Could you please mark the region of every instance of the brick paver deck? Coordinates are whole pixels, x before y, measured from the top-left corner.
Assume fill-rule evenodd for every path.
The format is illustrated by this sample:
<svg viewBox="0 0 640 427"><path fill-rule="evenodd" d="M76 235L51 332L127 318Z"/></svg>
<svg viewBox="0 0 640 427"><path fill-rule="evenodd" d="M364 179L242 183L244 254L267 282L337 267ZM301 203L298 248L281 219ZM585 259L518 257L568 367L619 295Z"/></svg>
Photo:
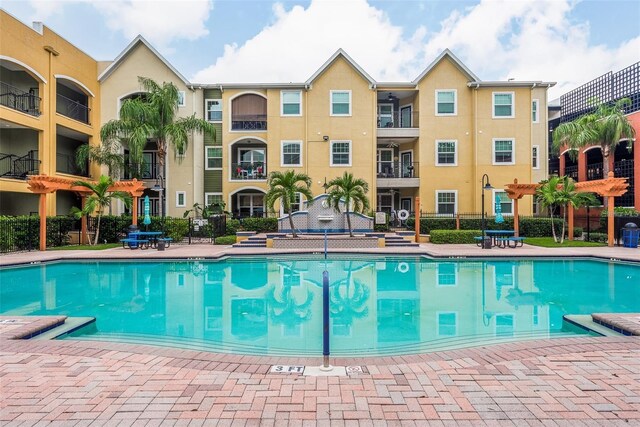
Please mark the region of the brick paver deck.
<svg viewBox="0 0 640 427"><path fill-rule="evenodd" d="M230 355L148 346L75 340L45 341L7 339L33 324L0 324L0 424L8 426L52 425L156 426L160 425L193 426L207 425L234 426L314 426L394 426L640 426L640 337L583 337L531 341L407 356L332 360L333 365L363 365L364 373L341 377L309 377L296 374L273 374L268 372L272 364L319 365L320 359L282 358ZM173 246L164 253L172 257L203 256L203 248ZM625 252L619 248L597 248L600 256L637 260L639 251ZM50 253L8 256L13 262L32 262L34 255L44 255L39 259L96 255ZM433 250L446 257L450 249L421 245L421 251ZM131 256L131 250L113 249L108 256ZM529 255L536 250L526 248L519 253ZM479 252L470 247L462 255Z"/></svg>

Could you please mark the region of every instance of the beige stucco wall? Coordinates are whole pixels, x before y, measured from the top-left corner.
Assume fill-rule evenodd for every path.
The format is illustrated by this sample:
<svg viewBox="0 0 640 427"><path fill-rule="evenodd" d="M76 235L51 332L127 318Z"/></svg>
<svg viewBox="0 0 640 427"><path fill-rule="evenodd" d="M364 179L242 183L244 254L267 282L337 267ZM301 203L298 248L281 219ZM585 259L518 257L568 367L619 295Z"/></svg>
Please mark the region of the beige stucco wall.
<svg viewBox="0 0 640 427"><path fill-rule="evenodd" d="M120 99L142 90L138 80L138 76L149 77L160 85L164 82L170 82L176 85L179 91L185 91L185 106L178 108L176 117L186 117L194 114L198 117L204 117L202 91L191 89L162 61L143 43L138 43L125 57L116 69L101 82L103 96L101 101L102 107L102 124L117 118L120 105ZM165 181L166 215L182 217L183 212L197 202L203 204L203 138L201 134L195 133L190 140L186 154L181 158L176 158L173 148L169 145L166 161L166 172ZM176 207L176 194L179 190L186 192L186 207ZM155 185L155 180L148 180L147 187Z"/></svg>

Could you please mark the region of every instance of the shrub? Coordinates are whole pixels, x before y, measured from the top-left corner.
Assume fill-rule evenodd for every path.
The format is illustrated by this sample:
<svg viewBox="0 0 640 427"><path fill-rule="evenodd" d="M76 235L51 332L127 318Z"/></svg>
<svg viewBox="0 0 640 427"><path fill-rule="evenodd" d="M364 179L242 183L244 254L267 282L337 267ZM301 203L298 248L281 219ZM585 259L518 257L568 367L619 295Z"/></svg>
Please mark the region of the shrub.
<svg viewBox="0 0 640 427"><path fill-rule="evenodd" d="M608 237L606 233L599 233L594 232L587 234L584 235L584 241L603 243L607 243L608 241Z"/></svg>
<svg viewBox="0 0 640 427"><path fill-rule="evenodd" d="M574 227L574 237L579 238L583 236L583 229L580 227Z"/></svg>
<svg viewBox="0 0 640 427"><path fill-rule="evenodd" d="M432 230L430 234L430 239L431 243L438 244L460 244L475 243L474 237L481 235L481 230Z"/></svg>
<svg viewBox="0 0 640 427"><path fill-rule="evenodd" d="M374 227L374 231L377 232L385 232L389 231L389 227L388 223L384 223L386 224L375 224Z"/></svg>
<svg viewBox="0 0 640 427"><path fill-rule="evenodd" d="M236 236L234 235L229 235L225 236L222 236L215 238L215 244L218 245L231 245L235 243L236 243Z"/></svg>
<svg viewBox="0 0 640 427"><path fill-rule="evenodd" d="M184 237L188 235L189 231L189 225L188 218L166 218L164 225L164 230L165 236L173 239L173 242L178 242L182 241ZM151 226L161 226L162 222L162 218L152 218L152 222Z"/></svg>
<svg viewBox="0 0 640 427"><path fill-rule="evenodd" d="M272 232L277 232L278 228L278 218L245 218L241 221L242 227L245 231L256 231L257 233Z"/></svg>
<svg viewBox="0 0 640 427"><path fill-rule="evenodd" d="M226 221L226 235L235 235L236 233L240 228L240 221L237 219L231 218L227 218Z"/></svg>
<svg viewBox="0 0 640 427"><path fill-rule="evenodd" d="M551 218L520 218L520 235L528 237L548 237L552 236L552 221ZM554 218L553 222L557 235L561 234L563 220L559 218Z"/></svg>

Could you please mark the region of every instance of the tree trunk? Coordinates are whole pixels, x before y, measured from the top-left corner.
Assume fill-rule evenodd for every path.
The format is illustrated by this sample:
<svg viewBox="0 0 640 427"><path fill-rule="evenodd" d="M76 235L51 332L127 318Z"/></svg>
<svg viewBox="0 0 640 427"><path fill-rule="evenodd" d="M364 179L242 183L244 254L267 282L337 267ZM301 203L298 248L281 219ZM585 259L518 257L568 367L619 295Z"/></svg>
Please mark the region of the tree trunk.
<svg viewBox="0 0 640 427"><path fill-rule="evenodd" d="M564 240L565 232L565 226L567 213L568 205L566 205L563 211L563 220L561 234L559 243L562 245Z"/></svg>
<svg viewBox="0 0 640 427"><path fill-rule="evenodd" d="M554 206L550 205L550 212L549 210L551 220L552 234L555 243L556 242L558 241L556 236L554 223L553 218L553 207Z"/></svg>
<svg viewBox="0 0 640 427"><path fill-rule="evenodd" d="M349 210L347 210L346 213L347 222L350 235L350 237L354 237L352 230L351 223L350 219Z"/></svg>
<svg viewBox="0 0 640 427"><path fill-rule="evenodd" d="M97 221L95 238L94 243L94 245L97 245L99 236L100 226L101 215L99 214L98 213Z"/></svg>
<svg viewBox="0 0 640 427"><path fill-rule="evenodd" d="M289 207L288 212L290 225L292 232L292 234L294 238L298 237L295 231L294 223L292 218L292 214L291 207Z"/></svg>

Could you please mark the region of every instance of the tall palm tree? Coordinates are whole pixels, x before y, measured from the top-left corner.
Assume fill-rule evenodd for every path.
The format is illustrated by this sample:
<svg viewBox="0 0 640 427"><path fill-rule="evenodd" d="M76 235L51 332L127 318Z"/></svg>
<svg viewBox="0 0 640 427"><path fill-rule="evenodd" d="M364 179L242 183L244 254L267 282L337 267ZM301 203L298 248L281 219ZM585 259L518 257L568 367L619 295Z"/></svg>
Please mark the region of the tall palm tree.
<svg viewBox="0 0 640 427"><path fill-rule="evenodd" d="M351 173L345 171L342 177L335 178L328 183L329 190L327 199L328 205L333 207L336 211L340 212L339 202L344 202L347 221L350 236L353 237L353 233L349 213L351 208L353 212L363 212L369 208L369 201L366 195L368 191L368 183L362 179L353 177Z"/></svg>
<svg viewBox="0 0 640 427"><path fill-rule="evenodd" d="M312 181L308 175L301 173L297 173L293 170L289 170L284 172L276 171L270 173L267 184L270 188L264 198L269 209L273 210L277 200L281 201L283 208L288 214L293 237L297 237L292 216L292 207L296 200L296 196L298 193L304 196L308 201L313 198L310 188Z"/></svg>
<svg viewBox="0 0 640 427"><path fill-rule="evenodd" d="M178 108L179 96L178 88L172 83L165 82L160 85L150 78L138 77L139 83L146 92L144 96L125 100L122 105L119 119L111 120L102 126L100 134L103 141L117 140L125 142L129 149L129 160L138 171L143 162L143 151L148 139L155 141L160 169L163 170L169 145L173 148L176 155L186 152L189 141L189 137L192 132L203 132L215 137L215 127L210 123L193 115L188 117L176 118Z"/></svg>
<svg viewBox="0 0 640 427"><path fill-rule="evenodd" d="M565 145L573 149L578 149L593 145L599 145L601 149L603 158L603 170L604 178L607 178L609 170L609 156L613 153L620 142L627 140L628 147L631 148L635 135L635 131L624 112L625 107L631 105L631 99L623 98L614 103L600 103L594 111L583 115L573 121L560 124L553 132L553 148L558 150Z"/></svg>
<svg viewBox="0 0 640 427"><path fill-rule="evenodd" d="M100 165L107 166L109 176L113 178L118 178L124 167L124 156L121 150L121 146L119 142L112 139L110 140L104 140L101 145L82 144L76 151L76 164L83 173L87 171L88 162L94 162Z"/></svg>
<svg viewBox="0 0 640 427"><path fill-rule="evenodd" d="M128 208L131 204L131 197L127 192L113 191L108 190L115 183L111 177L102 175L96 183L81 180L73 183L73 186L85 187L90 190L92 194L87 197L84 208L81 210L76 208L74 213L78 219L84 215L88 215L95 212L97 213L97 223L96 227L95 240L94 244L98 243L100 227L100 220L105 208L111 204L112 200L117 199L122 200Z"/></svg>

